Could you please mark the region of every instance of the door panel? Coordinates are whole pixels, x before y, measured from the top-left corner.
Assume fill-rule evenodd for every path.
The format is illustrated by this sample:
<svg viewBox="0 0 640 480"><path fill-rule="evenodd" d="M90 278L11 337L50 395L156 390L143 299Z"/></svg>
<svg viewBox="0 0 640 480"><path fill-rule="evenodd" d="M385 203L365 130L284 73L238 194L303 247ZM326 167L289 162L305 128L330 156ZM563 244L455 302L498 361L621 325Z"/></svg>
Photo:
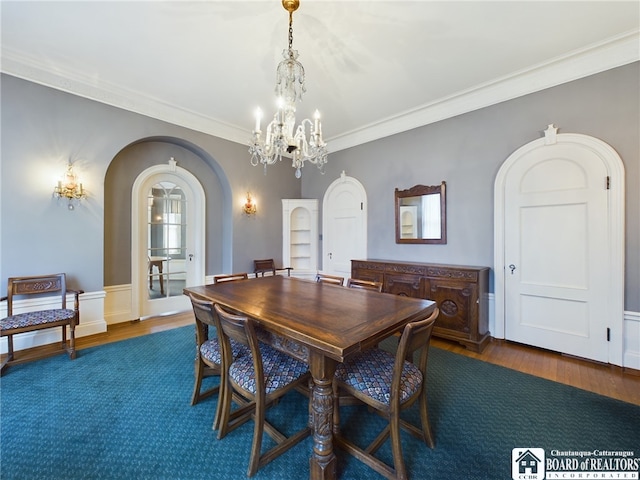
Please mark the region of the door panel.
<svg viewBox="0 0 640 480"><path fill-rule="evenodd" d="M507 339L605 362L608 357L607 334L607 300L605 295L607 278L607 191L605 187L606 170L599 157L584 148L565 145L554 145L534 150L519 160L511 169L505 183L505 335Z"/></svg>
<svg viewBox="0 0 640 480"><path fill-rule="evenodd" d="M343 176L328 187L323 202L323 261L322 268L324 272L341 276L346 278L351 275L351 259L365 259L367 254L366 225L366 195L362 186L357 180Z"/></svg>

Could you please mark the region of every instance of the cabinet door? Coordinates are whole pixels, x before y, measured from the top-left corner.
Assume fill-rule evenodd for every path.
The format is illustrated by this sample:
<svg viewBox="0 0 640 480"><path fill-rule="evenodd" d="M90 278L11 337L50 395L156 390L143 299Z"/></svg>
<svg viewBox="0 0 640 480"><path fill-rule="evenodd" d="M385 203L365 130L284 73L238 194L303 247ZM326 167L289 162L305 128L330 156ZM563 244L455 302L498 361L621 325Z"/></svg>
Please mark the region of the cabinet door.
<svg viewBox="0 0 640 480"><path fill-rule="evenodd" d="M389 293L416 298L429 298L425 296L425 280L423 276L408 274L385 273L384 278L384 285L383 290L385 293Z"/></svg>
<svg viewBox="0 0 640 480"><path fill-rule="evenodd" d="M477 307L476 302L477 296L475 284L466 282L435 279L428 279L426 297L436 302L440 310L435 326L440 329L447 329L467 337L472 331L471 319L476 318L476 313L474 309Z"/></svg>

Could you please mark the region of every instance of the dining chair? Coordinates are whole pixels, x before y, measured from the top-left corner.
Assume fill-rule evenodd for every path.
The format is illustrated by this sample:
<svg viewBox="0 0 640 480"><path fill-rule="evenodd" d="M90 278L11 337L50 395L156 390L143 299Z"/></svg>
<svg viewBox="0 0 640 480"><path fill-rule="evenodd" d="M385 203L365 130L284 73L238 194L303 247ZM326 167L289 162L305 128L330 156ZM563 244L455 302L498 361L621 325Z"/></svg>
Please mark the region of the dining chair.
<svg viewBox="0 0 640 480"><path fill-rule="evenodd" d="M219 392L219 384L201 393L202 379L207 376L221 376L222 352L216 330L217 323L214 317L213 302L198 299L190 294L189 297L191 301L195 317L196 346L195 369L195 383L190 405L195 405L200 401ZM242 344L231 341L233 359L248 354L248 349ZM214 430L219 427L220 408L217 408L213 424ZM210 332L210 328L215 329Z"/></svg>
<svg viewBox="0 0 640 480"><path fill-rule="evenodd" d="M374 281L365 280L350 278L348 278L346 287L350 288L359 289L374 290L380 292L382 292L383 283Z"/></svg>
<svg viewBox="0 0 640 480"><path fill-rule="evenodd" d="M231 281L236 281L241 280L248 279L248 273L244 272L240 273L226 274L215 275L213 278L214 284Z"/></svg>
<svg viewBox="0 0 640 480"><path fill-rule="evenodd" d="M434 324L439 312L438 307L427 318L409 323L404 327L395 355L376 347L362 352L338 365L335 372L334 391L334 431L338 445L388 479L408 479L402 451L400 432L401 427L427 444L430 448L434 448L435 444L428 416L426 376L430 340ZM388 420L388 424L369 446L363 449L344 437L340 431L339 405L341 392L345 392L371 407ZM421 423L420 428L400 418L400 413L418 401ZM393 467L389 466L374 455L390 435ZM405 359L409 358L414 359L418 355L417 363Z"/></svg>
<svg viewBox="0 0 640 480"><path fill-rule="evenodd" d="M223 359L221 398L220 405L222 415L217 438L221 439L250 418L254 417L254 432L247 476L251 477L262 467L310 435L311 429L308 424L296 433L287 438L266 420L266 411L268 406L291 390L308 382L310 376L308 365L258 341L253 320L245 316L229 313L216 304L214 308L219 322L218 331L222 347ZM232 339L247 346L251 354L236 358L233 357L231 343ZM265 430L277 444L265 453L261 453L263 434ZM235 392L248 401L232 412L231 407L232 395Z"/></svg>
<svg viewBox="0 0 640 480"><path fill-rule="evenodd" d="M269 259L262 259L254 260L254 274L256 278L259 276L264 276L266 272L267 274L276 275L280 271L287 271L287 276L290 276L290 273L293 267L276 267L273 258Z"/></svg>
<svg viewBox="0 0 640 480"><path fill-rule="evenodd" d="M344 284L344 277L337 276L320 273L317 273L315 280L316 282L321 283L328 283L343 286Z"/></svg>

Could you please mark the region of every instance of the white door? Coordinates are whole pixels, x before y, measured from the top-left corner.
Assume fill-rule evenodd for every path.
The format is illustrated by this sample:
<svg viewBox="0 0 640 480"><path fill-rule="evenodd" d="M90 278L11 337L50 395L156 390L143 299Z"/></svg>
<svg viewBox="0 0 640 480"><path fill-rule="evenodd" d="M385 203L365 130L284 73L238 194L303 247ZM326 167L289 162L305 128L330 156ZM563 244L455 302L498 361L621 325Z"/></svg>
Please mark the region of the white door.
<svg viewBox="0 0 640 480"><path fill-rule="evenodd" d="M325 193L323 201L323 261L322 268L323 272L348 278L351 273L351 259L367 259L367 210L366 193L361 183L353 177L347 177L343 171L341 177L332 183Z"/></svg>
<svg viewBox="0 0 640 480"><path fill-rule="evenodd" d="M610 177L607 166L596 151L579 144L550 142L528 150L517 159L504 178L504 253L503 262L505 339L604 362L610 361L609 341L614 320L609 292L616 270L610 263L611 244L609 211Z"/></svg>
<svg viewBox="0 0 640 480"><path fill-rule="evenodd" d="M142 173L134 186L134 197L132 218L137 227L132 229L132 288L134 303L138 308L138 317L143 318L191 309L189 299L181 293L184 287L204 283L204 259L203 222L197 220L204 217L204 197L199 182L187 172L173 165L169 171L165 166L154 167Z"/></svg>

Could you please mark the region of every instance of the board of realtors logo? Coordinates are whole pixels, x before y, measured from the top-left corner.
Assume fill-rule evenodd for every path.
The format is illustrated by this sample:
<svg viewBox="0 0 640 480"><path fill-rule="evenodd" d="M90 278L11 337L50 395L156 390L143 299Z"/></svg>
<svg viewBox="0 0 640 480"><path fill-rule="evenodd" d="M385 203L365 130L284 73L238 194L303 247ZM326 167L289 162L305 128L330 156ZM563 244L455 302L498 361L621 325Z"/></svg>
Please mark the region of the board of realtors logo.
<svg viewBox="0 0 640 480"><path fill-rule="evenodd" d="M545 480L545 451L541 448L514 448L512 451L512 480Z"/></svg>

